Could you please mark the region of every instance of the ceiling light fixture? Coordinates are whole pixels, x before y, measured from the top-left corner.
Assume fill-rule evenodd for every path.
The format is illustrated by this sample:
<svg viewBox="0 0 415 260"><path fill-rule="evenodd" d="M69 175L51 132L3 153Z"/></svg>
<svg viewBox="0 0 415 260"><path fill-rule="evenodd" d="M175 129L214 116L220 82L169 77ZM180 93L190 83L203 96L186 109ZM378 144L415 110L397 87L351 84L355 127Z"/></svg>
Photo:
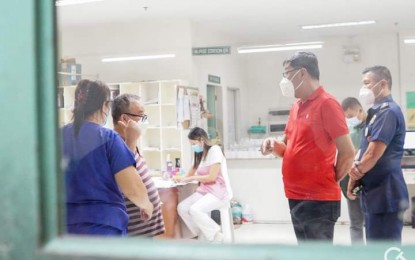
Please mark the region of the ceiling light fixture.
<svg viewBox="0 0 415 260"><path fill-rule="evenodd" d="M313 25L307 25L301 26L301 29L307 30L308 29L317 29L326 28L339 27L354 26L367 25L374 24L377 22L373 20L369 20L371 21L367 21L349 22L344 22L327 24Z"/></svg>
<svg viewBox="0 0 415 260"><path fill-rule="evenodd" d="M55 3L56 6L65 6L74 5L85 4L95 2L100 2L105 0L57 0Z"/></svg>
<svg viewBox="0 0 415 260"><path fill-rule="evenodd" d="M323 47L323 42L305 42L301 43L293 43L287 44L273 45L251 46L246 46L238 47L237 50L238 53L253 53L268 52L283 51L298 50L319 49Z"/></svg>
<svg viewBox="0 0 415 260"><path fill-rule="evenodd" d="M154 55L136 56L121 57L107 58L102 58L101 61L104 62L111 62L130 61L141 60L156 59L169 58L173 58L177 55L173 54L165 54L161 55Z"/></svg>
<svg viewBox="0 0 415 260"><path fill-rule="evenodd" d="M404 42L406 44L411 44L415 43L415 38L413 39L405 39Z"/></svg>

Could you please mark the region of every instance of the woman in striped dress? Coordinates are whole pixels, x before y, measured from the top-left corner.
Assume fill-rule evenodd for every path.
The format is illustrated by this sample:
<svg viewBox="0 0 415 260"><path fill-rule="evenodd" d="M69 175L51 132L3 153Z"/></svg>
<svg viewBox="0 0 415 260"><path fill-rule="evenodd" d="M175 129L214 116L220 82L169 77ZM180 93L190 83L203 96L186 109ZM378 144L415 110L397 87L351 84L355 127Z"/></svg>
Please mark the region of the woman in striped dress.
<svg viewBox="0 0 415 260"><path fill-rule="evenodd" d="M158 191L152 179L147 167L146 162L136 146L138 139L142 133L140 124L145 121L147 117L144 113L144 107L140 104L138 96L130 94L123 94L114 99L112 107L112 114L114 126L114 130L120 134L120 135L135 154L136 166L137 172L140 176L147 189L148 196L150 201L154 207L153 214L147 222L142 220L146 218L142 215L142 211L129 200L125 197L125 201L129 218L128 227L128 236L142 236L153 237L164 233L165 231L161 208L161 203Z"/></svg>

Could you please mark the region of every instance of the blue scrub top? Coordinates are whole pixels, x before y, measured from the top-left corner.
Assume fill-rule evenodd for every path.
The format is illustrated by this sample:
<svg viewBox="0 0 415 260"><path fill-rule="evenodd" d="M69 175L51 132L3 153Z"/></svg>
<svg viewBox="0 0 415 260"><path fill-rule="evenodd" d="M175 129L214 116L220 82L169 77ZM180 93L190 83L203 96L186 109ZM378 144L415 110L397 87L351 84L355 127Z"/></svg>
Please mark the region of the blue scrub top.
<svg viewBox="0 0 415 260"><path fill-rule="evenodd" d="M128 219L124 199L115 179L115 174L124 169L130 166L135 166L135 160L133 154L119 135L112 130L91 122L84 122L81 126L78 136L75 138L73 124L69 124L64 127L62 131L63 141L63 159L66 164L65 173L65 179L67 210L67 224L94 223L108 225L124 231L127 227Z"/></svg>
<svg viewBox="0 0 415 260"><path fill-rule="evenodd" d="M362 205L366 212L372 214L397 212L407 209L409 203L407 187L403 177L401 166L401 160L403 156L403 148L406 129L403 115L399 106L395 103L390 95L377 102L370 110L369 108L365 132L362 138L361 147L360 160L367 149L370 142L379 141L387 145L387 147L384 153L371 170L367 172L361 180L364 187L361 197Z"/></svg>

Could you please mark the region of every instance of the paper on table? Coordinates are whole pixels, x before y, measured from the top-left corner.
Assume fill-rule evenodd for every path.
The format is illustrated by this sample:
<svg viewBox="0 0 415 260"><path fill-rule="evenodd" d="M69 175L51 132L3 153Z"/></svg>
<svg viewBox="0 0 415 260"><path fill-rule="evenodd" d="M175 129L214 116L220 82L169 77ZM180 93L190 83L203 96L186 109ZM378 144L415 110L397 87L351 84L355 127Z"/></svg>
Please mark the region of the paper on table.
<svg viewBox="0 0 415 260"><path fill-rule="evenodd" d="M196 181L188 182L187 183L179 182L177 183L172 180L165 180L160 177L153 177L153 181L154 181L156 187L159 188L169 188L173 187L186 185L190 183L197 183Z"/></svg>
<svg viewBox="0 0 415 260"><path fill-rule="evenodd" d="M157 188L167 188L174 187L176 186L174 182L171 180L163 180L162 178L158 177L154 178L153 179L154 183Z"/></svg>

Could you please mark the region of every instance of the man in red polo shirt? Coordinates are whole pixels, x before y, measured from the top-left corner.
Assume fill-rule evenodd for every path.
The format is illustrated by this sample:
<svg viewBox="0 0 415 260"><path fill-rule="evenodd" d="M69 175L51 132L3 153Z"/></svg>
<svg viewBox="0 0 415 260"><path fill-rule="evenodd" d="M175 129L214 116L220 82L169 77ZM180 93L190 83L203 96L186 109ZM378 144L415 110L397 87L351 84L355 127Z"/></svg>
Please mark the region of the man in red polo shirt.
<svg viewBox="0 0 415 260"><path fill-rule="evenodd" d="M334 226L340 214L340 207L341 193L339 185L339 181L345 176L352 165L354 157L354 149L348 133L348 129L342 108L335 98L325 91L319 82L319 71L317 57L311 52L298 52L283 63L284 69L283 78L280 83L281 92L285 96L298 98L297 102L291 108L287 125L282 140L278 140L274 138L268 138L264 140L261 149L264 155L271 153L283 157L282 171L285 193L289 203L291 217L294 229L298 242L316 240L333 241Z"/></svg>

